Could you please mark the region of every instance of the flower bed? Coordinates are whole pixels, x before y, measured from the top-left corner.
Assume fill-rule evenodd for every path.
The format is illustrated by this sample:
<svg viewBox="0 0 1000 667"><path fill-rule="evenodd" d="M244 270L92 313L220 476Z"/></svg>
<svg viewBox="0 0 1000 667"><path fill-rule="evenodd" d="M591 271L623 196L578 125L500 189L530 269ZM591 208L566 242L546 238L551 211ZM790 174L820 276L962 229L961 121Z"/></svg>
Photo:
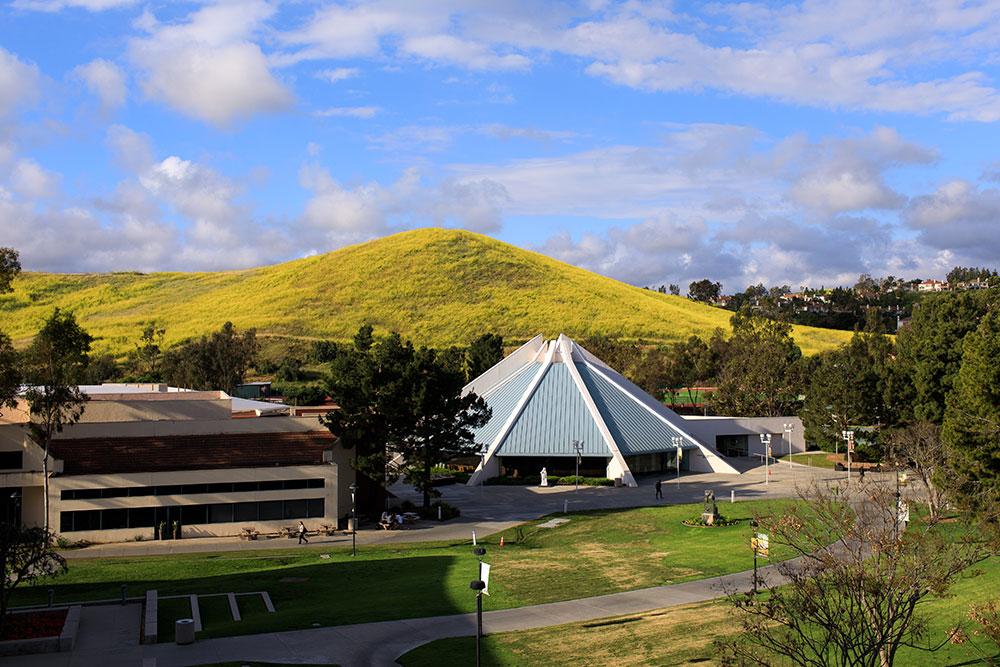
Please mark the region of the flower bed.
<svg viewBox="0 0 1000 667"><path fill-rule="evenodd" d="M0 632L0 641L34 639L60 636L64 626L68 610L62 609L9 614L5 620L2 632Z"/></svg>

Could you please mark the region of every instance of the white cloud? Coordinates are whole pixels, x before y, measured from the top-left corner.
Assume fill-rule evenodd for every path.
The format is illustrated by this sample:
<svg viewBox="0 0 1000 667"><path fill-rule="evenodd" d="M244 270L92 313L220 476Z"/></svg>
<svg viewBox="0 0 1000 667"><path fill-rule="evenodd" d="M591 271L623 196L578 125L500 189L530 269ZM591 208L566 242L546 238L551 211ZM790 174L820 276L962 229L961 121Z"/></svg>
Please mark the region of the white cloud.
<svg viewBox="0 0 1000 667"><path fill-rule="evenodd" d="M346 117L364 119L372 118L379 113L380 108L372 106L358 106L356 107L332 107L314 112L314 115L320 117Z"/></svg>
<svg viewBox="0 0 1000 667"><path fill-rule="evenodd" d="M85 83L88 89L99 97L103 109L108 110L122 106L125 102L127 90L125 73L116 65L108 60L96 59L86 64L81 65L73 70L74 75Z"/></svg>
<svg viewBox="0 0 1000 667"><path fill-rule="evenodd" d="M162 100L184 114L221 126L264 112L275 112L288 108L293 100L291 93L270 73L267 58L251 37L274 11L268 4L259 1L246 3L226 2L202 8L190 15L187 22L169 25L151 24L149 20L144 22L149 32L148 37L131 40L129 51L132 59L143 71L142 86L148 96Z"/></svg>
<svg viewBox="0 0 1000 667"><path fill-rule="evenodd" d="M0 118L11 113L15 108L31 102L36 98L40 81L40 75L35 65L22 62L16 55L0 47Z"/></svg>
<svg viewBox="0 0 1000 667"><path fill-rule="evenodd" d="M14 165L9 178L12 189L24 197L32 199L42 199L51 197L56 194L58 188L59 176L53 172L46 170L33 160L25 158L17 161Z"/></svg>
<svg viewBox="0 0 1000 667"><path fill-rule="evenodd" d="M152 166L155 160L151 140L148 135L136 132L127 127L120 125L111 125L106 134L106 141L118 163L128 171L136 173L143 173Z"/></svg>
<svg viewBox="0 0 1000 667"><path fill-rule="evenodd" d="M329 82L334 83L358 76L360 72L359 68L355 68L339 67L341 68L328 69L317 72L316 77Z"/></svg>
<svg viewBox="0 0 1000 667"><path fill-rule="evenodd" d="M995 263L1000 254L1000 189L988 187L982 188L962 179L942 184L934 193L914 198L904 213L904 221L912 228L918 231L920 241L933 248L952 251L982 261Z"/></svg>
<svg viewBox="0 0 1000 667"><path fill-rule="evenodd" d="M15 0L11 5L16 8L48 12L55 12L71 8L80 8L95 12L124 7L135 4L137 0Z"/></svg>

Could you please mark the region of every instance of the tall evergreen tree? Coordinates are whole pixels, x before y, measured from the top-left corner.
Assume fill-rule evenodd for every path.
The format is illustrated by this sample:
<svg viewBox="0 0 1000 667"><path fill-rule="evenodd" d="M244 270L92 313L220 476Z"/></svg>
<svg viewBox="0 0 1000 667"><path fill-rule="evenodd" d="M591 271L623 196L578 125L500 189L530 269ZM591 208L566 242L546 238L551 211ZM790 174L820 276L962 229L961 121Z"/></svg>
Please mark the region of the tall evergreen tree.
<svg viewBox="0 0 1000 667"><path fill-rule="evenodd" d="M960 493L955 496L981 511L989 508L995 513L996 502L1000 502L1000 363L1000 309L995 309L985 316L977 328L965 338L960 368L955 377L954 390L948 397L942 436L951 454L950 462L957 475Z"/></svg>
<svg viewBox="0 0 1000 667"><path fill-rule="evenodd" d="M944 416L946 396L950 392L961 362L963 338L974 329L993 303L1000 301L1000 290L985 290L978 292L942 293L925 297L915 308L911 324L900 331L897 338L899 369L907 381L895 384L897 391L904 392L904 396L892 401L901 411L900 417L905 421L925 420L941 424Z"/></svg>

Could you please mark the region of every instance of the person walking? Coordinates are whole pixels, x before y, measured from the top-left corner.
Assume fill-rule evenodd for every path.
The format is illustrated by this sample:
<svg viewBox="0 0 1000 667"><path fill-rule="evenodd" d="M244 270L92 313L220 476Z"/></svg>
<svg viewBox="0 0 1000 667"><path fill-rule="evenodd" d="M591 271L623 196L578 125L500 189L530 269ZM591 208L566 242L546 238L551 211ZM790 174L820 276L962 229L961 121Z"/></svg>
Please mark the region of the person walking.
<svg viewBox="0 0 1000 667"><path fill-rule="evenodd" d="M655 482L655 499L663 499L662 490L662 483L660 479Z"/></svg>
<svg viewBox="0 0 1000 667"><path fill-rule="evenodd" d="M308 543L307 534L307 530L303 522L300 520L298 527L298 544L302 544L303 542Z"/></svg>

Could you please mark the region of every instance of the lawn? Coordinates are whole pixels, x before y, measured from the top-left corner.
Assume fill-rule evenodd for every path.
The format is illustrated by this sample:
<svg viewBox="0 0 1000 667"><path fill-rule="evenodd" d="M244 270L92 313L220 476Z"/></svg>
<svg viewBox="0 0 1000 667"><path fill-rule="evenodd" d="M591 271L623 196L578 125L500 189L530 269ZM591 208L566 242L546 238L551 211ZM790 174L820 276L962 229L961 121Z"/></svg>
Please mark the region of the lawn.
<svg viewBox="0 0 1000 667"><path fill-rule="evenodd" d="M269 591L277 611L273 614L244 612L246 620L206 622L201 637L208 637L469 612L476 602L468 587L479 569L468 542L363 547L354 559L347 548L310 547L292 550L73 560L68 574L16 592L14 604L43 603L48 587L54 588L57 602L114 597L123 582L136 594L151 588L163 595L199 593ZM509 608L667 584L744 570L752 567L749 518L755 513L778 514L793 501L751 501L719 506L726 517L743 520L738 525L716 528L687 527L681 521L699 515L701 504L567 514L568 522L551 529L539 527L547 518L504 533L506 547L498 548L499 534L484 541L492 571L488 609ZM238 597L241 610L254 603L247 597Z"/></svg>
<svg viewBox="0 0 1000 667"><path fill-rule="evenodd" d="M641 614L486 636L482 653L484 666L545 666L555 664L602 665L612 664L622 667L645 665L716 664L713 641L736 632L736 621L726 602L714 601L653 611ZM970 639L962 644L947 643L935 652L904 648L897 657L896 664L911 667L932 667L985 664L984 657L997 657L997 648L975 634L967 616L969 605L1000 589L1000 557L995 557L977 566L952 588L953 597L927 601L921 612L928 621L927 646L936 645L947 639L952 628L962 625ZM433 641L404 655L399 661L404 667L430 667L443 664L472 664L475 660L473 636Z"/></svg>
<svg viewBox="0 0 1000 667"><path fill-rule="evenodd" d="M841 454L837 460L830 459L836 455L823 451L810 451L808 452L792 454L792 462L827 469L833 469L838 459L846 465L846 458ZM788 461L789 457L786 455L779 458L783 462Z"/></svg>

